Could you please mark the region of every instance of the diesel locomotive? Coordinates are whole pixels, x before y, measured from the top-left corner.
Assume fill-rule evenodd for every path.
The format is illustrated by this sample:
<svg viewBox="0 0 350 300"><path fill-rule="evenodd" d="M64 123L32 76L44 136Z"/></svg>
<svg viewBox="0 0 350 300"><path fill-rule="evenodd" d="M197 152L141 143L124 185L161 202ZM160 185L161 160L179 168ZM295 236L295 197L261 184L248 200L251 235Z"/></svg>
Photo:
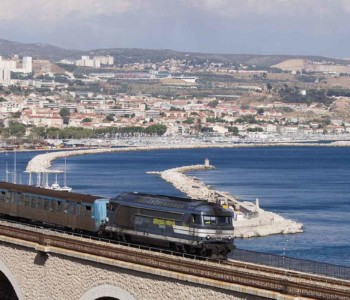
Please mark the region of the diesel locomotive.
<svg viewBox="0 0 350 300"><path fill-rule="evenodd" d="M58 191L35 187L4 182L0 182L0 214L9 217L36 222L45 225L58 227L76 231L82 231L93 235L98 234L122 241L160 247L170 248L177 251L216 258L225 258L234 247L233 242L233 229L231 212L216 204L198 200L169 196L138 193L123 193L116 197L110 199L103 197Z"/></svg>

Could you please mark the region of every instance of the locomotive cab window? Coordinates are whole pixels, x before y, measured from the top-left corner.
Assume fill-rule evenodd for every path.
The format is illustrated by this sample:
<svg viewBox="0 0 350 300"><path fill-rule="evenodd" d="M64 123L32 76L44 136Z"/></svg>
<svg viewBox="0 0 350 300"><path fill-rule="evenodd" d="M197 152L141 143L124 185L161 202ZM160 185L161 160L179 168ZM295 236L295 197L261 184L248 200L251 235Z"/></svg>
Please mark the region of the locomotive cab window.
<svg viewBox="0 0 350 300"><path fill-rule="evenodd" d="M204 223L203 221L204 225L214 225L218 224L216 222L216 217L210 216L204 216L203 219Z"/></svg>
<svg viewBox="0 0 350 300"><path fill-rule="evenodd" d="M232 219L231 217L223 216L219 217L211 216L203 216L204 225L227 225L232 224Z"/></svg>

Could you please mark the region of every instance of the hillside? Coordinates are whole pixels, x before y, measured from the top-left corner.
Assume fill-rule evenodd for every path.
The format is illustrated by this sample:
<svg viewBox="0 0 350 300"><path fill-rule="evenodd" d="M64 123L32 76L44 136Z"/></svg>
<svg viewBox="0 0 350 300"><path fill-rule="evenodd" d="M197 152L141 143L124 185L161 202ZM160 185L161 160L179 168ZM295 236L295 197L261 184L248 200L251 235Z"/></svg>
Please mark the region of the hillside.
<svg viewBox="0 0 350 300"><path fill-rule="evenodd" d="M65 49L54 46L48 44L40 43L22 43L16 42L0 39L0 56L10 56L14 54L17 54L21 56L31 56L35 59L44 59L56 61L66 57L77 58L85 53L82 51L69 49Z"/></svg>
<svg viewBox="0 0 350 300"><path fill-rule="evenodd" d="M171 50L160 50L117 48L111 49L97 49L88 51L88 53L95 55L112 55L116 58L118 63L128 63L145 61L156 62L171 58L184 59L192 59L201 62L209 60L213 62L222 63L230 63L251 65L255 65L262 68L269 67L290 59L299 59L312 60L320 62L327 60L334 63L348 65L349 61L317 56L303 56L281 55L267 55L245 54L213 54L189 52L182 52Z"/></svg>
<svg viewBox="0 0 350 300"><path fill-rule="evenodd" d="M47 44L39 43L21 43L0 39L0 55L5 56L9 56L15 54L22 56L31 56L35 59L45 59L53 61L57 61L64 58L76 59L83 55L111 55L115 57L115 61L119 64L141 62L157 62L172 58L192 60L197 63L201 63L208 60L212 62L223 63L228 63L252 65L263 68L272 66L287 60L294 59L302 59L318 61L327 61L339 64L348 65L349 61L316 56L272 55L240 54L214 54L187 52L183 52L171 50L155 50L147 49L125 48L96 49L87 51L61 48Z"/></svg>

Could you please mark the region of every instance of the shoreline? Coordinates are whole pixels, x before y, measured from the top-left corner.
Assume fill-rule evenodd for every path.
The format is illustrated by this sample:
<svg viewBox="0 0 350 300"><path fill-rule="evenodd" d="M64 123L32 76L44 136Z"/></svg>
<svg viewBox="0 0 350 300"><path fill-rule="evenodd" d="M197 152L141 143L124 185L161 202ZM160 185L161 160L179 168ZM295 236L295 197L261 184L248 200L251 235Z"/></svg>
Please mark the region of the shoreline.
<svg viewBox="0 0 350 300"><path fill-rule="evenodd" d="M165 143L154 142L144 143L124 143L106 146L81 146L75 147L53 148L29 149L14 149L8 150L4 149L0 149L0 153L10 152L53 152L85 150L100 149L111 149L145 147L159 147L160 149L163 147L173 147L174 149L189 148L213 148L218 147L218 148L261 147L350 147L350 140L337 140L326 142L320 142L309 140L293 142L289 141L273 142L236 142L232 143L228 142L194 142L190 140L185 143L186 139L182 139L180 143L176 144L171 140Z"/></svg>
<svg viewBox="0 0 350 300"><path fill-rule="evenodd" d="M264 144L260 143L230 144L194 144L164 145L140 146L132 146L113 148L95 148L54 151L54 150L48 153L40 154L34 157L28 164L25 171L27 173L51 173L53 170L49 170L52 161L56 159L72 156L83 155L107 153L124 152L154 151L157 150L171 150L216 148L220 149L225 148L253 148L276 147L350 147L350 142L338 142L340 141L327 144L319 143L270 143Z"/></svg>

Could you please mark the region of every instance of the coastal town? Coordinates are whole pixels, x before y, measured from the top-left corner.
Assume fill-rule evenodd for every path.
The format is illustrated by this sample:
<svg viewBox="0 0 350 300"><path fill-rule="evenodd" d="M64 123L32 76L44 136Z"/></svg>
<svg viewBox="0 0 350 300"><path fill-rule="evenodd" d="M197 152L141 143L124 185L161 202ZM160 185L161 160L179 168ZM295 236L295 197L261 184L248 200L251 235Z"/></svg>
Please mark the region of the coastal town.
<svg viewBox="0 0 350 300"><path fill-rule="evenodd" d="M349 53L350 1L214 0L197 1L81 0L70 1L38 0L16 1L2 0L0 12L0 300L64 299L83 300L199 299L204 300L301 300L305 299L350 300L350 159L350 57Z"/></svg>
<svg viewBox="0 0 350 300"><path fill-rule="evenodd" d="M350 67L325 61L321 62L298 59L287 60L269 67L260 67L248 64L226 63L191 58L179 59L173 58L155 62L136 62L122 63L122 57L107 55L82 56L75 60L67 58L55 61L17 55L0 58L0 119L1 147L5 149L35 149L60 148L69 146L118 145L121 139L139 140L157 136L184 138L193 138L201 141L249 143L255 142L268 143L288 141L307 141L348 140L350 136L350 116L347 112L350 92L347 88L350 82Z"/></svg>
<svg viewBox="0 0 350 300"><path fill-rule="evenodd" d="M35 156L28 164L25 171L30 176L27 184L62 189L58 184L48 185L48 174L63 172L51 169L51 162L59 158L78 155L113 152L222 147L240 147L286 145L316 146L324 143L328 146L347 146L350 139L350 116L346 111L350 97L350 92L347 88L350 83L350 67L325 61L320 62L298 59L287 60L268 67L260 67L251 64L223 63L193 58L172 58L154 62L122 61L126 58L108 55L82 55L79 59L66 58L54 61L17 55L0 58L0 120L1 146L3 150L50 149L72 148L71 151L45 153ZM303 225L260 208L258 198L255 203L237 200L234 195L214 190L195 178L183 174L189 171L213 169L207 160L205 165L185 166L174 169L148 172L157 175L191 198L218 203L234 211L235 237L249 237L302 232Z"/></svg>
<svg viewBox="0 0 350 300"><path fill-rule="evenodd" d="M45 153L35 156L28 164L25 171L29 176L29 184L55 189L61 187L56 182L50 187L48 180L49 174L63 172L51 169L51 162L56 159L70 156L113 152L222 147L240 147L286 145L316 146L324 143L328 146L347 146L350 139L350 116L347 112L350 92L347 88L350 83L350 67L325 61L320 62L298 59L285 60L268 68L249 64L225 63L189 58L180 59L172 58L154 62L131 61L122 63L123 57L107 55L83 55L77 59L66 58L55 61L17 55L0 58L0 120L1 146L4 151L11 150L52 149L71 148L71 151ZM186 176L185 172L215 168L206 161L205 165L185 166L168 170L148 172L159 176L189 197L217 203L234 210L235 237L249 237L302 232L303 225L260 208L259 201L254 202L237 200L234 195L214 190L191 176Z"/></svg>

